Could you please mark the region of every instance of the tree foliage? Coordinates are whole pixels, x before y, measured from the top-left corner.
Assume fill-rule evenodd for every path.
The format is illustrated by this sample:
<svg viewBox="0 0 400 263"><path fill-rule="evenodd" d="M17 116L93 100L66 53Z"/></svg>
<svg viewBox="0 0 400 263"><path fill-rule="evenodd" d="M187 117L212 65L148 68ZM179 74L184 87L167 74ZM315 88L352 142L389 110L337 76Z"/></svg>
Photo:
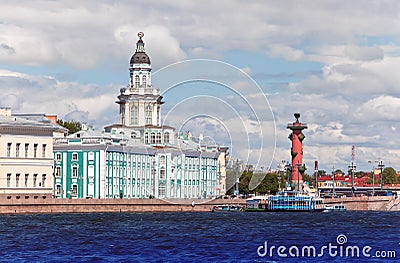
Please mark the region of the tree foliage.
<svg viewBox="0 0 400 263"><path fill-rule="evenodd" d="M312 175L304 174L302 178L303 180L303 182L308 182L310 186L315 186L316 182L315 175Z"/></svg>
<svg viewBox="0 0 400 263"><path fill-rule="evenodd" d="M248 171L244 171L240 177L239 182L239 193L242 194L247 194L251 193L264 194L269 193L274 194L278 192L279 183L278 182L278 175L274 173L267 173L266 175L260 174L255 174L254 176L258 176L256 177L260 178L264 177L255 189L251 190L249 189L249 185L254 172ZM285 187L284 186L284 176L282 176L281 181L281 188ZM228 194L232 194L233 192L234 186L229 189Z"/></svg>
<svg viewBox="0 0 400 263"><path fill-rule="evenodd" d="M387 167L383 170L382 175L382 179L384 184L395 184L397 180L396 179L396 171L391 167Z"/></svg>
<svg viewBox="0 0 400 263"><path fill-rule="evenodd" d="M60 119L56 121L58 122L57 123L62 126L68 129L70 135L71 134L76 133L82 129L82 124L80 122L72 120L70 121L64 121Z"/></svg>

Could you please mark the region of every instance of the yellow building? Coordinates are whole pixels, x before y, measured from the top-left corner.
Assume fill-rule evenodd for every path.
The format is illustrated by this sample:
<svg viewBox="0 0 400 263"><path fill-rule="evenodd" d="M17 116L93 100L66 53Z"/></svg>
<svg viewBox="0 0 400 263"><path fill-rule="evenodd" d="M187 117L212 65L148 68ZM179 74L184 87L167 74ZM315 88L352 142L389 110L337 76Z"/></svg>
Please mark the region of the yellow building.
<svg viewBox="0 0 400 263"><path fill-rule="evenodd" d="M43 198L51 197L53 190L53 133L59 129L54 124L32 120L17 116L12 116L10 108L0 108L0 198L14 199Z"/></svg>

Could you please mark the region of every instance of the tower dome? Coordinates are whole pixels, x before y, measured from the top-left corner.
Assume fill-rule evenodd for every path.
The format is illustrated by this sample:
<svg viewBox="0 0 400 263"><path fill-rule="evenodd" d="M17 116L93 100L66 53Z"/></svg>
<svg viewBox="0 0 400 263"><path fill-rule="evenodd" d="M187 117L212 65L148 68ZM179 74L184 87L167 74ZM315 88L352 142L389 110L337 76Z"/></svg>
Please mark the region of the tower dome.
<svg viewBox="0 0 400 263"><path fill-rule="evenodd" d="M139 32L138 35L139 39L137 42L136 46L136 50L132 57L131 56L130 64L151 64L149 56L146 53L144 47L144 43L142 39L142 38L144 35L144 33L143 32Z"/></svg>

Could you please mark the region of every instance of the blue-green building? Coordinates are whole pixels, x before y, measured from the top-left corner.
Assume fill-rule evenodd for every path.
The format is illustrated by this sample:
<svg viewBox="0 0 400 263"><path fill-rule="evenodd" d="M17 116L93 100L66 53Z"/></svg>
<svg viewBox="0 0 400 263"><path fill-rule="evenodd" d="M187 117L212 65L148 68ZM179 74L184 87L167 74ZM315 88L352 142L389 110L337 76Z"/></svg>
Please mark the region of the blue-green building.
<svg viewBox="0 0 400 263"><path fill-rule="evenodd" d="M220 172L218 158L221 153L217 151L207 152L202 152L198 150L180 150L173 148L156 148L143 145L125 145L119 141L106 136L94 136L94 131L81 131L69 137L55 139L54 147L54 186L56 198L147 198L151 196L158 198L203 198L218 194Z"/></svg>

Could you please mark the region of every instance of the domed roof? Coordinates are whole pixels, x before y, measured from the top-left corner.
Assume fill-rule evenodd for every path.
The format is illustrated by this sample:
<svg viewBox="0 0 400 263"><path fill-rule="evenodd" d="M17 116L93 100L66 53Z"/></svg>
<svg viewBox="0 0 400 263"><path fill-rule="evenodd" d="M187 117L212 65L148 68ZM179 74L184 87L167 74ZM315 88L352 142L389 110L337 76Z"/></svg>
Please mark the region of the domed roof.
<svg viewBox="0 0 400 263"><path fill-rule="evenodd" d="M138 33L139 39L136 45L136 51L131 58L130 63L131 64L151 64L149 56L146 53L144 47L144 43L142 39L142 37L145 35L141 32Z"/></svg>

